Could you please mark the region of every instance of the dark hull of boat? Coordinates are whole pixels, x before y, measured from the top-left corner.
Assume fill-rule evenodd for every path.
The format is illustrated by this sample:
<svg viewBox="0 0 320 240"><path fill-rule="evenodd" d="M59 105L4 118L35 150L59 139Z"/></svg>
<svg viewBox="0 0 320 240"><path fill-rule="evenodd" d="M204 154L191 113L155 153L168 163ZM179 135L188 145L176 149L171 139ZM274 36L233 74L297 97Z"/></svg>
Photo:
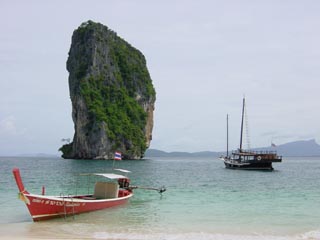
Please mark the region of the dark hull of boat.
<svg viewBox="0 0 320 240"><path fill-rule="evenodd" d="M227 162L224 162L226 168L230 169L241 170L261 170L270 171L274 170L272 166L272 162L266 162L256 163L242 164L235 164Z"/></svg>

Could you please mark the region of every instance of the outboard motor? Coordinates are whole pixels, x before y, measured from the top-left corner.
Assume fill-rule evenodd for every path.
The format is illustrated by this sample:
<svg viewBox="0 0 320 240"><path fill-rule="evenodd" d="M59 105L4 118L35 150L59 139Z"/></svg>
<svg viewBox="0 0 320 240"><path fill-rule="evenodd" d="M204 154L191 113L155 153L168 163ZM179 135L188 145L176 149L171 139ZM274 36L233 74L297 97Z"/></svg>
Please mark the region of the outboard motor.
<svg viewBox="0 0 320 240"><path fill-rule="evenodd" d="M121 188L129 188L130 183L130 179L128 178L120 178L118 179L118 183L120 187Z"/></svg>

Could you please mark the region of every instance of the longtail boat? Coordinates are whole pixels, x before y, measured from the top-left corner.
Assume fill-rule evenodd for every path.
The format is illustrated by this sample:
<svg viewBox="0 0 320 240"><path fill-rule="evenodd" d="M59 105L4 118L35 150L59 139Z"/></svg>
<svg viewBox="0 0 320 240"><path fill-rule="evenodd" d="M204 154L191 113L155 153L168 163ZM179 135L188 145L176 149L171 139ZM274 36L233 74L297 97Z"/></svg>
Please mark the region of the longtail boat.
<svg viewBox="0 0 320 240"><path fill-rule="evenodd" d="M153 188L130 186L130 179L125 176L113 173L92 173L91 175L99 176L110 181L105 181L95 182L94 190L92 194L84 195L51 196L45 195L45 192L43 188L42 194L33 194L28 192L25 188L18 168L14 168L13 173L19 192L19 198L24 201L32 217L33 221L38 221L50 219L58 217L64 217L81 213L93 211L112 207L124 204L133 196L133 189L142 188L140 189L157 190L160 194L166 190L163 186L161 189ZM125 172L129 172L128 170L120 169L116 169Z"/></svg>

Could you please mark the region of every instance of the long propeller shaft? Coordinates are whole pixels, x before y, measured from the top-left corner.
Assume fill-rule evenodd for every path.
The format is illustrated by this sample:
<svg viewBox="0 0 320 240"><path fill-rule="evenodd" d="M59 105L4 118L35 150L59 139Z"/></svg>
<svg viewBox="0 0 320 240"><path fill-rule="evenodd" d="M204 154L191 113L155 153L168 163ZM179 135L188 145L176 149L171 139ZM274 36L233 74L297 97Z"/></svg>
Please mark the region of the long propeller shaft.
<svg viewBox="0 0 320 240"><path fill-rule="evenodd" d="M148 187L140 186L130 186L130 189L139 189L150 190L154 190L160 193L160 194L166 191L166 188L163 186L159 188Z"/></svg>

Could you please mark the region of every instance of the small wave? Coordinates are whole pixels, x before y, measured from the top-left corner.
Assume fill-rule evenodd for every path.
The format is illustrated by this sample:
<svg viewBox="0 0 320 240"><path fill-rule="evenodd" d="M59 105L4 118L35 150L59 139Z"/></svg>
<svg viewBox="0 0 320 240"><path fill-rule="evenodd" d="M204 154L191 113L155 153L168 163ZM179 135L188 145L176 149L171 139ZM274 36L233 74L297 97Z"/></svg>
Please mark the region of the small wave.
<svg viewBox="0 0 320 240"><path fill-rule="evenodd" d="M305 233L302 235L301 236L301 240L319 240L320 238L320 230L315 230L317 231L312 231Z"/></svg>
<svg viewBox="0 0 320 240"><path fill-rule="evenodd" d="M149 239L156 240L320 240L320 231L311 231L306 233L297 235L290 236L262 235L238 235L226 234L204 233L187 233L167 234L157 233L153 234L147 233L149 234L125 233L118 233L96 232L92 235L94 239L119 240L151 240Z"/></svg>

